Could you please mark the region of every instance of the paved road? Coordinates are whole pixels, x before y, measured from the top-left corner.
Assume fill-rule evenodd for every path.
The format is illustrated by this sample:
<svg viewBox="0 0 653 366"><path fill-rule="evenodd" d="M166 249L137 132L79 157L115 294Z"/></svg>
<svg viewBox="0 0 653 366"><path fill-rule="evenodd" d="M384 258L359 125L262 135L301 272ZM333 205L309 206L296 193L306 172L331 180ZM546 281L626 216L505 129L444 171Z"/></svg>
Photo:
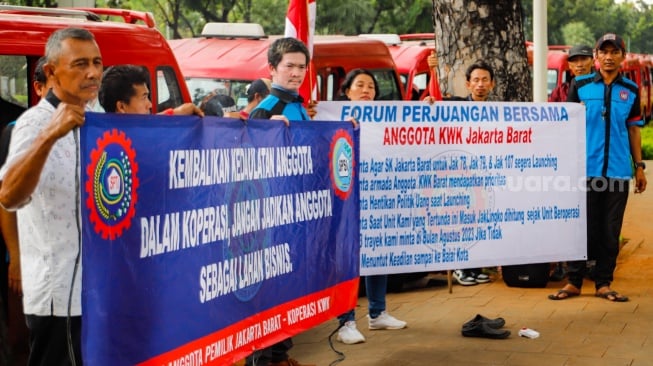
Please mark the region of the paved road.
<svg viewBox="0 0 653 366"><path fill-rule="evenodd" d="M421 288L388 295L389 312L410 324L407 329L395 331L367 331L367 299L359 298L357 314L358 327L367 338L366 344L344 345L333 340L336 349L345 353L345 360L337 365L388 366L438 365L457 366L483 365L566 366L577 365L636 366L653 365L653 226L653 168L647 174L650 184L647 193L630 196L622 234L628 240L620 254L613 288L630 297L631 301L626 303L612 303L594 296L593 282L586 282L582 296L563 301L550 301L545 297L562 286L564 282L550 282L545 289L527 289L506 287L498 273L490 284L466 287L455 285L451 294L447 291L445 277L440 274L430 277L442 286ZM338 324L333 320L295 337L295 346L291 351L291 356L303 362L310 362L322 366L329 365L339 357L329 346L328 336ZM507 339L501 340L462 337L460 331L461 325L478 313L491 317L505 317L506 327L514 333ZM536 339L517 337L517 332L523 325L538 330L542 335Z"/></svg>

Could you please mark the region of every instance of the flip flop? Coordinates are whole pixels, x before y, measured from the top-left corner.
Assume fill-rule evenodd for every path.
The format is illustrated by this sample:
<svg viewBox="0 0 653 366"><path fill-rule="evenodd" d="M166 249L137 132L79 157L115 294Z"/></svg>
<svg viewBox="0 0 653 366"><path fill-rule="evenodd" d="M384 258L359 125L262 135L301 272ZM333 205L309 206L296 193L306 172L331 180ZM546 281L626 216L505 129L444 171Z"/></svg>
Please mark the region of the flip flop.
<svg viewBox="0 0 653 366"><path fill-rule="evenodd" d="M548 299L556 301L559 300L564 300L573 297L579 296L581 294L579 293L578 293L562 289L557 291L557 293L549 295L548 294Z"/></svg>
<svg viewBox="0 0 653 366"><path fill-rule="evenodd" d="M626 296L620 295L618 292L614 291L606 291L608 292L601 293L597 292L594 296L598 297L614 302L625 302L629 301L628 297Z"/></svg>

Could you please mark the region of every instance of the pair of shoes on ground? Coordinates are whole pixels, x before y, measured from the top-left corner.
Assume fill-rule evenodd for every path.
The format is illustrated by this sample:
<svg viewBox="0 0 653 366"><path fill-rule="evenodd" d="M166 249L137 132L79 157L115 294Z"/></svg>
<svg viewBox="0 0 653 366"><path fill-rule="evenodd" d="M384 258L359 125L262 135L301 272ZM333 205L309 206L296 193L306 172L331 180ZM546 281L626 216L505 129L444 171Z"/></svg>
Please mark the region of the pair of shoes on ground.
<svg viewBox="0 0 653 366"><path fill-rule="evenodd" d="M297 361L297 360L290 358L286 359L288 360L277 362L271 362L267 365L270 366L317 366L314 364L302 364Z"/></svg>
<svg viewBox="0 0 653 366"><path fill-rule="evenodd" d="M455 280L461 285L466 286L477 285L477 284L490 282L490 278L487 274L480 272L471 271L465 270L455 270L452 275Z"/></svg>
<svg viewBox="0 0 653 366"><path fill-rule="evenodd" d="M370 330L398 329L402 329L406 327L407 323L404 321L399 320L384 311L377 318L371 318L368 314L368 326ZM345 344L355 344L365 342L365 338L359 330L357 329L355 321L349 321L339 328L336 340Z"/></svg>
<svg viewBox="0 0 653 366"><path fill-rule="evenodd" d="M466 337L480 337L494 339L503 339L508 338L511 332L508 330L499 329L505 325L505 320L501 317L493 319L487 318L478 313L473 319L463 324L462 329L462 335Z"/></svg>

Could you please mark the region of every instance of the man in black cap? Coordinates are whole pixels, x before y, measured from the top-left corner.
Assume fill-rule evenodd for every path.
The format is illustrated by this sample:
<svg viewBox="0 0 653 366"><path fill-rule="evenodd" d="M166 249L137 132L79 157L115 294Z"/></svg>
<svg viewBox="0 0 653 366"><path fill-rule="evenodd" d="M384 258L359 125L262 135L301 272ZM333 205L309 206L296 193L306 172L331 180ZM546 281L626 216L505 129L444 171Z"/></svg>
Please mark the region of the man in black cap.
<svg viewBox="0 0 653 366"><path fill-rule="evenodd" d="M591 47L583 44L573 46L569 51L567 62L572 77L556 87L549 98L549 102L564 102L567 100L567 96L570 84L574 77L581 75L589 74L593 68L593 51Z"/></svg>
<svg viewBox="0 0 653 366"><path fill-rule="evenodd" d="M248 104L240 112L240 117L246 120L249 118L249 113L270 93L271 85L271 80L266 78L255 79L251 84L249 84L246 91Z"/></svg>
<svg viewBox="0 0 653 366"><path fill-rule="evenodd" d="M595 296L614 302L628 301L627 297L613 290L611 285L619 251L619 238L629 192L629 183L635 173L635 193L641 193L646 189L647 181L644 173L645 165L642 160L640 128L643 124L640 108L639 88L634 82L622 76L619 72L626 55L625 42L619 37L611 32L598 39L596 46L596 55L599 65L599 71L586 75L578 76L570 87L567 102L582 102L586 109L587 244L588 260L596 260L593 279L595 283ZM569 261L568 266L568 283L556 293L548 296L552 300L562 300L580 295L586 268L586 261Z"/></svg>
<svg viewBox="0 0 653 366"><path fill-rule="evenodd" d="M566 102L570 85L575 77L588 74L593 71L593 65L594 61L593 54L593 50L589 45L580 44L572 47L569 51L567 60L569 69L571 76L564 82L556 87L552 92L549 98L548 102ZM553 281L560 281L564 278L566 274L563 263L555 263L550 278Z"/></svg>
<svg viewBox="0 0 653 366"><path fill-rule="evenodd" d="M228 118L241 118L239 112L238 113L236 103L232 97L227 95L212 92L204 97L199 106L199 108L207 115Z"/></svg>
<svg viewBox="0 0 653 366"><path fill-rule="evenodd" d="M219 95L215 92L211 92L203 98L199 105L200 110L202 110L206 116L210 116L223 117L224 115L223 107L217 97Z"/></svg>

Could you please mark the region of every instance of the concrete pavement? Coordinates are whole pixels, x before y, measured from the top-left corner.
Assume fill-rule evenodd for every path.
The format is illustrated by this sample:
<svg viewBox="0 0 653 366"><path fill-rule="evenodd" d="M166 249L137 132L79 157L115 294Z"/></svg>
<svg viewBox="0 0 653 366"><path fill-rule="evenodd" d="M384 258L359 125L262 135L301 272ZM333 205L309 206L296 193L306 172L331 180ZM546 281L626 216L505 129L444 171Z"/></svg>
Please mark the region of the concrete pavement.
<svg viewBox="0 0 653 366"><path fill-rule="evenodd" d="M445 275L431 275L426 279L439 286L422 287L399 293L387 294L388 311L398 318L408 322L408 328L401 330L371 331L367 329L367 298L359 298L356 314L358 327L368 340L363 344L345 345L332 338L333 346L346 357L337 365L390 366L434 365L461 366L479 365L568 366L577 365L636 366L653 365L653 233L653 169L648 170L649 190L643 194L630 194L622 233L627 241L620 253L613 288L631 299L625 303L614 303L595 297L593 282L585 282L582 296L562 301L548 301L547 296L563 286L565 282L549 282L547 288L530 289L507 287L497 272L491 283L466 287L454 285L452 294L448 292ZM337 326L337 321L333 320L294 337L295 346L290 353L292 357L302 362L325 366L331 364L340 357L330 348L328 336ZM506 322L505 328L513 332L507 340L462 337L461 325L474 317L477 313L490 317L504 317ZM541 335L536 339L521 338L516 333L523 326L538 330Z"/></svg>

